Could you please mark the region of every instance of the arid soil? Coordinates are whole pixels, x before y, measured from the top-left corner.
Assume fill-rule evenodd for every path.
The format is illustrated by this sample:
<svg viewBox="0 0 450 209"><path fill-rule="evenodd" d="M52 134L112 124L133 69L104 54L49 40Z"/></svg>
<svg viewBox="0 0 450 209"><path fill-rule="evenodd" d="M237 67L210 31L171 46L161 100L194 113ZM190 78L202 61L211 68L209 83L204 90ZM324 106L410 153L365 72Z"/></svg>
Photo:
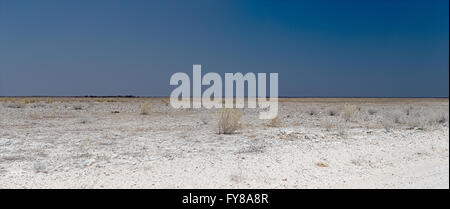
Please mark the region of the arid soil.
<svg viewBox="0 0 450 209"><path fill-rule="evenodd" d="M216 109L172 109L166 98L104 98L0 98L0 188L449 188L449 100L443 99L280 99L279 119L272 121L258 120L258 109L245 109L240 122L242 127L233 134L218 134L218 115Z"/></svg>

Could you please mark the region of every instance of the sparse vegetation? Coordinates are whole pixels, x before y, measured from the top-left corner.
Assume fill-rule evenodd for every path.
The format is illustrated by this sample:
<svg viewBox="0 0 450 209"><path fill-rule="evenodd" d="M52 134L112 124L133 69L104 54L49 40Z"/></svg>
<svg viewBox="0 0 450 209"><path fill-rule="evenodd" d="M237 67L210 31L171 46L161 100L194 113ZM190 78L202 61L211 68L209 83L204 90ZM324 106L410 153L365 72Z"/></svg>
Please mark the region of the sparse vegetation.
<svg viewBox="0 0 450 209"><path fill-rule="evenodd" d="M446 113L439 111L435 111L437 112L433 112L426 115L428 115L428 119L427 121L429 125L441 125L445 124L449 121L449 117L448 113Z"/></svg>
<svg viewBox="0 0 450 209"><path fill-rule="evenodd" d="M393 111L393 113L392 111L388 117L390 117L393 121L394 123L399 124L405 123L405 121L403 115L401 113L397 111Z"/></svg>
<svg viewBox="0 0 450 209"><path fill-rule="evenodd" d="M329 109L327 112L328 115L331 116L336 116L338 113L339 112L335 109Z"/></svg>
<svg viewBox="0 0 450 209"><path fill-rule="evenodd" d="M6 105L8 108L24 108L25 106L25 104L20 102L13 102L15 103L10 103Z"/></svg>
<svg viewBox="0 0 450 209"><path fill-rule="evenodd" d="M340 136L345 136L347 133L349 127L348 126L345 122L341 122L343 123L338 123L336 127L337 131L337 134Z"/></svg>
<svg viewBox="0 0 450 209"><path fill-rule="evenodd" d="M374 109L368 109L367 112L369 115L375 115L378 111Z"/></svg>
<svg viewBox="0 0 450 209"><path fill-rule="evenodd" d="M410 114L413 109L412 105L411 107L410 105L406 110L405 108L405 113L408 117Z"/></svg>
<svg viewBox="0 0 450 209"><path fill-rule="evenodd" d="M381 123L383 127L384 127L386 131L390 131L396 125L394 124L399 124L399 127L406 127L410 129L416 129L425 130L437 125L443 125L447 124L448 120L448 111L444 110L427 108L426 107L414 108L411 106L408 108L403 110L395 109L385 113L382 119Z"/></svg>
<svg viewBox="0 0 450 209"><path fill-rule="evenodd" d="M280 127L282 124L282 120L280 116L278 114L275 118L271 119L269 123L266 125L269 127Z"/></svg>
<svg viewBox="0 0 450 209"><path fill-rule="evenodd" d="M151 103L147 102L143 102L145 103L141 103L140 110L140 114L143 115L147 115L151 113L152 109Z"/></svg>
<svg viewBox="0 0 450 209"><path fill-rule="evenodd" d="M87 124L91 122L91 119L87 117L84 117L80 118L80 123L83 124Z"/></svg>
<svg viewBox="0 0 450 209"><path fill-rule="evenodd" d="M47 167L44 163L40 162L35 162L33 165L33 169L35 173L46 173L48 172Z"/></svg>
<svg viewBox="0 0 450 209"><path fill-rule="evenodd" d="M38 101L35 99L30 98L26 98L25 100L24 98L24 102L25 104L34 103Z"/></svg>
<svg viewBox="0 0 450 209"><path fill-rule="evenodd" d="M392 120L388 118L385 117L385 119L384 117L381 123L386 132L388 132L392 130L394 126L394 124Z"/></svg>
<svg viewBox="0 0 450 209"><path fill-rule="evenodd" d="M318 113L319 112L315 109L311 109L307 111L307 114L311 116L317 115Z"/></svg>
<svg viewBox="0 0 450 209"><path fill-rule="evenodd" d="M237 153L242 154L259 153L263 153L264 152L265 146L259 145L251 145L247 147L242 149Z"/></svg>
<svg viewBox="0 0 450 209"><path fill-rule="evenodd" d="M161 101L165 106L169 106L170 102L169 99L165 98L163 99L161 99Z"/></svg>
<svg viewBox="0 0 450 209"><path fill-rule="evenodd" d="M84 107L80 104L77 104L73 106L73 109L76 110L82 110L83 108Z"/></svg>
<svg viewBox="0 0 450 209"><path fill-rule="evenodd" d="M218 122L219 134L232 134L236 131L241 128L241 125L240 120L244 112L240 109L232 108L223 108L218 110Z"/></svg>
<svg viewBox="0 0 450 209"><path fill-rule="evenodd" d="M346 121L354 120L358 115L359 111L357 106L353 105L350 105L348 104L344 106L342 116Z"/></svg>
<svg viewBox="0 0 450 209"><path fill-rule="evenodd" d="M282 98L279 107L279 117L272 120L258 120L260 109L177 109L167 107L161 98L131 98L127 101L120 99L115 103L102 98L90 98L91 101L81 98L49 98L50 104L45 104L46 98L39 98L38 102L24 102L24 98L14 98L16 104L23 104L23 109L7 108L11 98L0 97L0 174L2 187L38 187L45 185L66 187L64 178L78 178L79 170L88 172L77 181L68 186L94 188L101 185L95 182L97 171L111 173L112 177L126 177L130 173L123 170L123 164L138 174L131 176L146 185L172 185L173 180L181 182L179 186L200 185L213 186L229 184L233 186L249 186L281 185L288 187L337 185L342 182L313 181L318 171L325 179L336 175L347 182L353 178L355 170L380 174L380 168L389 173L401 172L408 173L415 162L421 169L426 162L442 162L442 154L448 152L448 99L363 99L304 99ZM214 160L207 163L203 178L214 177L215 173L228 166L231 173L218 176L215 182L184 182L177 178L166 178L163 173L174 172L190 160L192 165L204 163L204 156L214 156ZM362 108L357 114L346 121L343 115L345 103ZM146 181L147 163L154 165L150 170L163 170L168 172L156 172L155 179L161 182ZM135 182L125 178L124 182L110 181L103 187L124 186ZM305 179L296 183L296 178L285 174L290 170L304 173ZM206 166L194 167L183 170L187 177L195 175ZM273 178L258 182L268 171ZM236 174L236 180L230 181L230 174ZM73 108L78 105L83 109L78 111ZM287 166L289 170L277 168ZM39 183L32 180L39 177ZM140 115L141 111L149 116ZM405 111L410 106L409 114ZM307 114L310 110L313 116ZM234 181L242 182L237 185Z"/></svg>

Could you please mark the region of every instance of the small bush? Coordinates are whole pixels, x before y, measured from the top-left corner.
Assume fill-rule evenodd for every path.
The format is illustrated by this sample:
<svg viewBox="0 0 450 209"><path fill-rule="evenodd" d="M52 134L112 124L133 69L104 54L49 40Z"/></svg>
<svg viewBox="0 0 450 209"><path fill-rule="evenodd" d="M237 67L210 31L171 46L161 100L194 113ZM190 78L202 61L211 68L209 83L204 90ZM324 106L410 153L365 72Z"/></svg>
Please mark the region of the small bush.
<svg viewBox="0 0 450 209"><path fill-rule="evenodd" d="M321 122L321 127L324 128L325 128L325 130L329 132L330 131L334 128L335 124L334 126L334 123L328 120L324 121Z"/></svg>
<svg viewBox="0 0 450 209"><path fill-rule="evenodd" d="M7 104L7 107L10 108L24 108L25 106L25 104L23 103L14 103L16 102Z"/></svg>
<svg viewBox="0 0 450 209"><path fill-rule="evenodd" d="M80 104L76 104L78 105L74 105L73 108L75 110L82 110L83 108L84 107Z"/></svg>
<svg viewBox="0 0 450 209"><path fill-rule="evenodd" d="M282 125L282 120L280 116L278 115L270 121L267 125L267 126L272 127L278 127Z"/></svg>
<svg viewBox="0 0 450 209"><path fill-rule="evenodd" d="M448 114L443 113L445 112L435 111L437 112L428 113L426 117L427 117L427 123L432 126L435 125L442 125L447 123L449 119L449 118Z"/></svg>
<svg viewBox="0 0 450 209"><path fill-rule="evenodd" d="M391 119L392 117L393 122L397 124L400 124L405 123L404 118L401 116L403 115L398 112L392 112L390 116Z"/></svg>
<svg viewBox="0 0 450 209"><path fill-rule="evenodd" d="M141 103L140 110L140 114L143 115L147 115L151 113L152 109L152 107L150 103L148 102L143 102L145 103Z"/></svg>
<svg viewBox="0 0 450 209"><path fill-rule="evenodd" d="M343 123L338 123L336 127L337 131L337 134L340 136L345 136L347 133L349 127L345 122Z"/></svg>
<svg viewBox="0 0 450 209"><path fill-rule="evenodd" d="M412 108L414 107L410 106L406 109L405 108L405 113L408 117L410 115L412 110L414 109Z"/></svg>
<svg viewBox="0 0 450 209"><path fill-rule="evenodd" d="M383 127L387 132L391 131L394 127L394 125L393 121L388 118L383 118L382 122L381 123Z"/></svg>
<svg viewBox="0 0 450 209"><path fill-rule="evenodd" d="M358 107L354 105L345 105L343 110L342 117L347 121L349 121L357 117L359 112Z"/></svg>
<svg viewBox="0 0 450 209"><path fill-rule="evenodd" d="M317 115L318 113L318 111L314 109L311 109L307 111L307 114L311 116Z"/></svg>
<svg viewBox="0 0 450 209"><path fill-rule="evenodd" d="M424 117L420 116L409 116L406 121L408 128L413 129L417 128L420 129L425 129L426 127L427 121Z"/></svg>
<svg viewBox="0 0 450 209"><path fill-rule="evenodd" d="M230 108L223 108L218 110L218 122L219 134L232 134L236 131L241 128L241 125L240 120L244 112L240 109Z"/></svg>
<svg viewBox="0 0 450 209"><path fill-rule="evenodd" d="M170 102L170 100L168 99L162 99L161 101L165 106L169 106Z"/></svg>
<svg viewBox="0 0 450 209"><path fill-rule="evenodd" d="M35 173L46 173L48 172L46 164L45 164L41 162L35 162L33 165L33 169Z"/></svg>
<svg viewBox="0 0 450 209"><path fill-rule="evenodd" d="M375 115L377 112L377 110L373 109L368 109L368 111L367 111L369 115Z"/></svg>
<svg viewBox="0 0 450 209"><path fill-rule="evenodd" d="M339 112L335 109L329 109L327 112L328 115L331 116L336 116L338 113Z"/></svg>
<svg viewBox="0 0 450 209"><path fill-rule="evenodd" d="M436 122L440 124L444 124L448 122L449 120L449 116L447 115L441 114L443 115L438 116L438 117L436 121Z"/></svg>

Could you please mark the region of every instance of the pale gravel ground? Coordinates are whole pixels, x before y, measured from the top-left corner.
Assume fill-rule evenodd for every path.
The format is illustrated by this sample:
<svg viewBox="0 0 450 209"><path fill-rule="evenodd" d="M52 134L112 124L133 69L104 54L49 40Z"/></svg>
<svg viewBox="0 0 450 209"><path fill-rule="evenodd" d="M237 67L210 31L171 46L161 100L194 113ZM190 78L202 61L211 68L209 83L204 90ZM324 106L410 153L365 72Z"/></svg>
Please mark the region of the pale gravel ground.
<svg viewBox="0 0 450 209"><path fill-rule="evenodd" d="M408 128L406 124L396 124L394 129L387 133L380 124L386 115L395 110L402 111L407 107L422 108L448 116L448 100L407 102L355 103L361 108L359 116L351 122L345 122L341 116L327 116L327 110L334 109L341 113L344 102L300 102L286 101L281 103L280 112L284 123L279 127L266 127L267 121L258 120L257 110L246 109L243 119L243 129L238 133L231 135L217 135L215 110L173 110L158 99L152 99L153 109L149 115L139 115L140 102L74 102L32 103L20 108L8 108L8 102L0 102L0 188L449 188L449 131L448 122L427 126L425 130ZM333 127L328 132L323 124L327 121L332 121ZM377 109L377 113L373 115L366 114L368 109ZM319 167L317 163L323 163L327 167ZM339 134L341 129L346 130L343 135ZM316 115L308 115L311 109ZM82 107L78 111L73 107ZM120 111L115 115L112 111Z"/></svg>

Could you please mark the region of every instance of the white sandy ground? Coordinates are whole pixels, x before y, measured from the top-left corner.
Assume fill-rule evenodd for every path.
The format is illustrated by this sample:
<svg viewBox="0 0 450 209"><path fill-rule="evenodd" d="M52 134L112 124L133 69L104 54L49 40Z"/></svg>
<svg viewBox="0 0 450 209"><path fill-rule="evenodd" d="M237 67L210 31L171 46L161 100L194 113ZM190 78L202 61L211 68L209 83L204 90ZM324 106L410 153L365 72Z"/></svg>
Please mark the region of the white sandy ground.
<svg viewBox="0 0 450 209"><path fill-rule="evenodd" d="M246 109L242 121L243 129L232 135L217 135L217 118L214 110L173 110L160 100L152 99L153 109L149 115L139 115L140 101L120 102L74 102L32 103L20 108L8 108L8 102L0 103L0 188L445 188L449 189L449 131L448 122L430 126L423 130L419 128L409 128L404 124L396 124L392 131L387 131L380 125L385 113L394 110L403 111L404 107L425 108L448 115L448 101L386 102L361 102L354 104L361 108L359 116L352 121L346 122L339 116L329 116L326 110L333 109L342 110L344 102L282 102L279 109L284 122L278 127L267 127L267 121L260 121L256 110ZM332 121L334 125L329 131L323 127L325 121ZM378 110L373 116L367 113L369 108ZM310 110L318 111L313 115L309 114Z"/></svg>

